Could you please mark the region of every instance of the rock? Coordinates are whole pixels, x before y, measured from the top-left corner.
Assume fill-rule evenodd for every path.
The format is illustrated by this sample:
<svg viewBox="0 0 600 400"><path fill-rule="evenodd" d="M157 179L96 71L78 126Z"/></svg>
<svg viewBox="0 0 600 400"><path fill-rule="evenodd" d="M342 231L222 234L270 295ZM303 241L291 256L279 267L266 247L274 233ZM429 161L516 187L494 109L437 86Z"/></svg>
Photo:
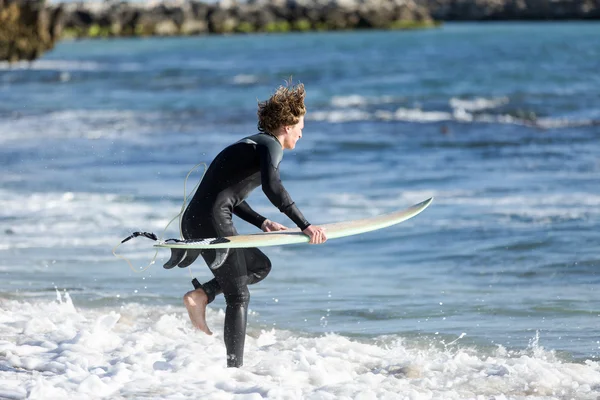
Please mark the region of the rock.
<svg viewBox="0 0 600 400"><path fill-rule="evenodd" d="M600 0L474 0L417 0L419 4L430 10L433 19L448 21L459 20L463 21L472 20L482 21L489 20L541 20L600 19Z"/></svg>
<svg viewBox="0 0 600 400"><path fill-rule="evenodd" d="M158 21L154 27L154 35L163 36L174 36L179 34L179 29L176 23L172 20L164 20Z"/></svg>
<svg viewBox="0 0 600 400"><path fill-rule="evenodd" d="M52 48L62 33L61 24L63 13L62 8L47 9L42 1L24 0L0 0L0 60L14 62L21 60L34 60L46 51Z"/></svg>
<svg viewBox="0 0 600 400"><path fill-rule="evenodd" d="M219 34L228 33L234 32L237 25L239 21L236 18L232 12L232 10L227 4L227 8L222 8L218 6L209 11L207 16L208 20L208 27L210 33L215 33Z"/></svg>
<svg viewBox="0 0 600 400"><path fill-rule="evenodd" d="M208 32L208 25L205 20L197 19L187 19L183 21L179 32L183 35L196 35L203 34Z"/></svg>

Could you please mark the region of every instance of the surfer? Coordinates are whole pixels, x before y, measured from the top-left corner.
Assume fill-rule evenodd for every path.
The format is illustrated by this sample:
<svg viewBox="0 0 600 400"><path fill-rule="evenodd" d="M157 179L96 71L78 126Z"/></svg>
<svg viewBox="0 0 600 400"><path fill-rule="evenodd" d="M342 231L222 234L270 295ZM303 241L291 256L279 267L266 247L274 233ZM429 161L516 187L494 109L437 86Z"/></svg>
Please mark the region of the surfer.
<svg viewBox="0 0 600 400"><path fill-rule="evenodd" d="M260 186L270 202L288 217L310 238L309 243L320 244L327 240L325 230L308 222L281 183L279 169L284 150L294 149L297 141L301 138L306 111L304 103L305 91L303 84L292 85L291 81L284 86L280 86L268 100L258 104L258 133L243 139L227 147L219 153L210 165L182 217L181 230L185 239L194 239L238 235L231 218L235 215L265 232L285 230L285 226L264 217L252 209L245 200L254 189ZM243 363L243 356L249 295L248 286L264 279L270 271L271 263L268 257L257 248L186 250L174 249L164 268L187 267L201 255L213 273L214 278L201 285L197 279L192 280L195 289L185 294L183 300L193 325L207 334L212 334L205 321L206 306L220 293L224 294L226 302L224 333L228 367L240 367Z"/></svg>

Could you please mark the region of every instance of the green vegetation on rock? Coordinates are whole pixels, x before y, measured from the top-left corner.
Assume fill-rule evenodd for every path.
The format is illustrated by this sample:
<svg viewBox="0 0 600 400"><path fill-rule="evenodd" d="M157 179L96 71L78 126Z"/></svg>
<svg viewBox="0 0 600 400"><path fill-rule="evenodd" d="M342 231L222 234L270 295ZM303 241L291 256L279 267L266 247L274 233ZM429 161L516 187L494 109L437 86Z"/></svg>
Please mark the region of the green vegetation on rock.
<svg viewBox="0 0 600 400"><path fill-rule="evenodd" d="M268 23L265 27L265 31L271 33L279 33L288 32L291 30L291 26L289 22L284 20L279 20L272 22Z"/></svg>
<svg viewBox="0 0 600 400"><path fill-rule="evenodd" d="M395 30L404 30L425 29L437 27L442 23L435 21L427 20L423 21L405 20L396 20L391 23L388 28Z"/></svg>

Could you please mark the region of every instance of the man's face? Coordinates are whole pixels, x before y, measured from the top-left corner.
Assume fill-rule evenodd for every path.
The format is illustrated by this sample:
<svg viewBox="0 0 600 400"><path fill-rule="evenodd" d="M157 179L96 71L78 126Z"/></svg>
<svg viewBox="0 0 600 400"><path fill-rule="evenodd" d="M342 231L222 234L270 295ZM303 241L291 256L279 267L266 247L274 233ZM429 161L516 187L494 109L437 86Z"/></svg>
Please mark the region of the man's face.
<svg viewBox="0 0 600 400"><path fill-rule="evenodd" d="M283 144L283 149L294 149L298 140L302 137L302 131L304 127L304 116L301 116L298 123L292 126L286 127L286 135Z"/></svg>

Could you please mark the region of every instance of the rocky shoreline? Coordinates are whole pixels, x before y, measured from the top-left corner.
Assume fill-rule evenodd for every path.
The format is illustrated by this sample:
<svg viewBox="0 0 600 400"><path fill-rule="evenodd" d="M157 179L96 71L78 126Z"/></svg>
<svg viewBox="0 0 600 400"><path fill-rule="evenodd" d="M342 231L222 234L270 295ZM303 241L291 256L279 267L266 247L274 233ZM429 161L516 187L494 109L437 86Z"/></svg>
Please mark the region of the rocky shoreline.
<svg viewBox="0 0 600 400"><path fill-rule="evenodd" d="M434 26L434 22L426 8L417 4L412 0L335 0L331 1L273 0L252 0L244 3L226 0L216 3L204 3L196 1L190 1L174 3L164 2L153 5L134 3L111 2L76 4L63 4L59 6L65 11L64 32L66 36L83 37L156 36L163 36L240 33L330 30L377 29L397 29Z"/></svg>
<svg viewBox="0 0 600 400"><path fill-rule="evenodd" d="M241 2L234 0L222 0L216 3L205 3L193 0L149 2L89 1L78 3L46 3L42 0L0 0L0 61L33 60L52 47L56 41L65 38L199 35L268 32L351 30L362 29L409 29L435 27L442 21L537 20L585 20L600 19L600 0L252 0Z"/></svg>

